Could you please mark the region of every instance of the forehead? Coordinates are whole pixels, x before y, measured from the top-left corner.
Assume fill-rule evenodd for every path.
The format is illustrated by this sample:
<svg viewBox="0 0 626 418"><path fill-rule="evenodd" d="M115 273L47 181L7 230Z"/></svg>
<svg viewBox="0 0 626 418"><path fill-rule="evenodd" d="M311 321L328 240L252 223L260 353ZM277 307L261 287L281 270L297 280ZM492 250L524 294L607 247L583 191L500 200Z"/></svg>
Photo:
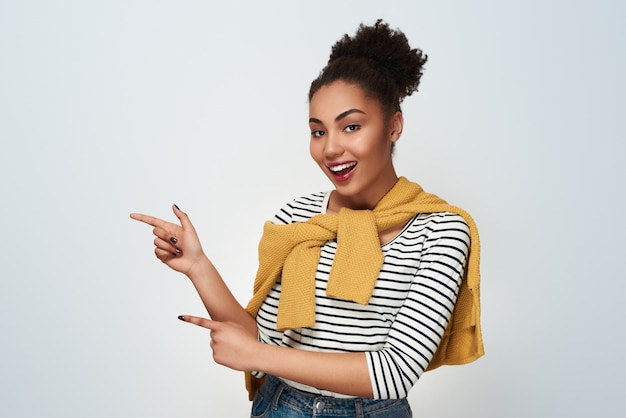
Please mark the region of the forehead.
<svg viewBox="0 0 626 418"><path fill-rule="evenodd" d="M325 117L329 118L333 118L349 109L358 109L368 114L380 112L380 108L378 102L374 99L366 95L365 91L357 84L340 81L335 81L333 83L320 87L310 100L309 111L309 115L323 120Z"/></svg>

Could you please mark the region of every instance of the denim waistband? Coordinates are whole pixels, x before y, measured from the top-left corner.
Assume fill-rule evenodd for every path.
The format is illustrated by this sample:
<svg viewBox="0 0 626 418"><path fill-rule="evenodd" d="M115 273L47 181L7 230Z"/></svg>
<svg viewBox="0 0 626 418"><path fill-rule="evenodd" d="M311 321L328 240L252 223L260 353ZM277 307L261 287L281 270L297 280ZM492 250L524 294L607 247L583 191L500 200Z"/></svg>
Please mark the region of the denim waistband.
<svg viewBox="0 0 626 418"><path fill-rule="evenodd" d="M271 392L272 404L272 408L276 409L280 404L287 405L291 408L303 411L308 411L314 416L350 416L359 417L386 410L401 407L409 410L407 399L387 399L379 400L368 398L339 398L324 396L296 389L286 384L278 378L271 375L267 375L262 390L268 396Z"/></svg>

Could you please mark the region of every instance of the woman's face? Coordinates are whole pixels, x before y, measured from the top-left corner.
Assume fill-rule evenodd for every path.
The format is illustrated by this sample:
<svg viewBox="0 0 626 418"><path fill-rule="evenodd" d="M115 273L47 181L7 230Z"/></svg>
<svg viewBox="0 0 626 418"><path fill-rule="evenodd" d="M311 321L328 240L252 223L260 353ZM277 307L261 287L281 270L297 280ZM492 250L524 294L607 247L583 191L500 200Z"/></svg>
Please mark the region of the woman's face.
<svg viewBox="0 0 626 418"><path fill-rule="evenodd" d="M312 157L335 186L336 192L332 194L328 211L336 211L343 206L353 209L371 209L396 182L397 178L392 162L392 144L401 136L403 121L401 113L397 112L387 121L377 100L366 96L360 86L340 81L336 81L319 89L310 100L309 124L311 132L310 151Z"/></svg>

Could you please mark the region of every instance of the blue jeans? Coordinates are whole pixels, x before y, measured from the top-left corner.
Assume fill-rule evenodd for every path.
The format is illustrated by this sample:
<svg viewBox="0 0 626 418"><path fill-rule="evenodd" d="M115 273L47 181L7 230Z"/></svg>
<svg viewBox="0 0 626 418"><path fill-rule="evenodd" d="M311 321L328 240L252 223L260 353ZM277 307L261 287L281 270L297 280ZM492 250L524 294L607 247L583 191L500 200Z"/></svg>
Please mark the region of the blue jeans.
<svg viewBox="0 0 626 418"><path fill-rule="evenodd" d="M280 379L267 374L265 381L256 394L252 405L251 418L335 418L342 417L365 418L408 418L413 417L407 399L392 399L376 400L368 398L350 398L346 399L340 398L326 397L298 390L285 384Z"/></svg>

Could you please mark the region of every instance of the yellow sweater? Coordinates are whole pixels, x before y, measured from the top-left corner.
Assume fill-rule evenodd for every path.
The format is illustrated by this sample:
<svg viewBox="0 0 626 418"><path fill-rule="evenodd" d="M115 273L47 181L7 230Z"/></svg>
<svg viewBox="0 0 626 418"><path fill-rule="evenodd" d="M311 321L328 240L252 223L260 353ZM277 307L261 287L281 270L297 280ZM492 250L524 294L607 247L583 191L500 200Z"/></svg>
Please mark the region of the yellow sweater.
<svg viewBox="0 0 626 418"><path fill-rule="evenodd" d="M373 210L351 210L343 207L338 214L321 214L313 217L306 222L281 225L266 222L259 246L259 266L254 285L254 293L246 309L254 317L278 277L282 275L282 288L278 308L277 329L282 330L313 326L315 322L315 274L320 257L320 251L325 242L337 238L337 248L326 291L328 296L367 304L376 283L383 259L378 233L408 220L418 213L453 212L463 217L470 229L470 249L467 264L454 311L438 348L427 369L431 370L443 365L464 364L475 360L484 354L480 324L480 288L479 258L480 246L478 233L475 223L469 214L460 208L450 205L435 195L427 193L417 184L400 177L396 184L380 201ZM246 373L247 388L252 399L260 382Z"/></svg>

